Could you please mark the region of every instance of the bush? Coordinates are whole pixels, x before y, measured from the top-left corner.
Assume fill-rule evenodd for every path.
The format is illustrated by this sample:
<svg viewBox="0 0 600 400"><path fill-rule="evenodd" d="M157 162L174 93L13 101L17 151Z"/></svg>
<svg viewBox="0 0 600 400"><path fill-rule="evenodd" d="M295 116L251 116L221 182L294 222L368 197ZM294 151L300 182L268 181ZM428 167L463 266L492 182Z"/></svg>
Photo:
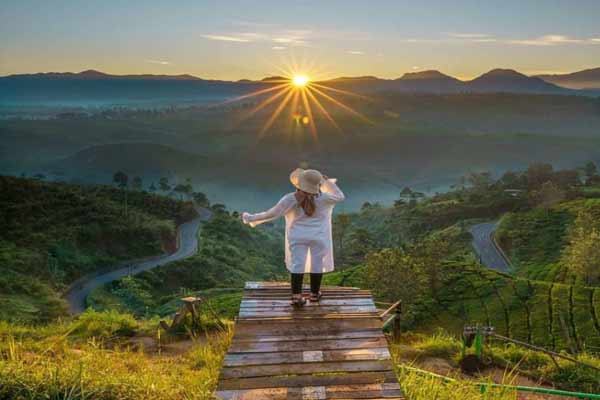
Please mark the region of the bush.
<svg viewBox="0 0 600 400"><path fill-rule="evenodd" d="M112 311L97 312L93 310L89 309L82 314L75 321L71 330L71 336L84 339L92 338L109 339L119 336L133 336L139 325L133 316L129 314L122 314Z"/></svg>

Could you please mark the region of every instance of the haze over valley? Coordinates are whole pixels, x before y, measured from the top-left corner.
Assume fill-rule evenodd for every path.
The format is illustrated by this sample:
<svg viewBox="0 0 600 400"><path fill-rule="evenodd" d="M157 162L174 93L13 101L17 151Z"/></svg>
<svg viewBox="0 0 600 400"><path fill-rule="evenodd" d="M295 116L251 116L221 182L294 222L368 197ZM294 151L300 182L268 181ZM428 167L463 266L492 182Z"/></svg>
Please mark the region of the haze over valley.
<svg viewBox="0 0 600 400"><path fill-rule="evenodd" d="M9 174L43 175L54 180L110 184L115 171L122 170L133 176L141 176L146 188L164 176L178 183L190 177L195 188L208 194L213 201L225 203L234 208L268 206L276 196L290 189L281 171L290 171L300 165L331 171L343 182L351 200L344 206L353 211L367 201L391 204L403 187L409 186L428 194L446 190L468 173L486 171L496 173L511 169L522 169L532 162L552 161L558 167L571 167L588 160L600 161L600 98L592 96L594 88L570 89L513 71L497 69L466 83L434 71L407 74L396 80L384 80L370 77L336 79L324 82L346 106L365 117L359 118L333 102L326 104L340 128L334 127L317 109L312 113L319 137L311 136L310 127L293 117L307 113L301 104L296 111L285 111L267 132L260 133L263 124L277 107L276 101L250 116L251 110L267 98L268 94L246 97L252 93L278 86L277 78L242 82L208 81L190 76L113 76L92 71L75 74L41 74L0 77L0 97L1 171Z"/></svg>

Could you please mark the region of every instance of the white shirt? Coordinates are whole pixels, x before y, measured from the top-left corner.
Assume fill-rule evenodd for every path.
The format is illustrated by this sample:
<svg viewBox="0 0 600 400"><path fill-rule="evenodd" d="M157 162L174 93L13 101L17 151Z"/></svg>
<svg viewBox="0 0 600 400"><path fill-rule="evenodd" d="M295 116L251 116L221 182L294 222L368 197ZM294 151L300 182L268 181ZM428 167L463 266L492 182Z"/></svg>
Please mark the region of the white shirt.
<svg viewBox="0 0 600 400"><path fill-rule="evenodd" d="M243 213L242 217L244 222L253 227L285 215L286 226L285 233L285 260L287 269L293 273L323 273L333 271L334 267L331 221L332 212L335 205L345 199L343 192L337 187L335 179L328 179L321 184L321 193L315 197L316 210L312 216L307 216L298 204L294 193L288 193L273 207L267 211L255 214Z"/></svg>

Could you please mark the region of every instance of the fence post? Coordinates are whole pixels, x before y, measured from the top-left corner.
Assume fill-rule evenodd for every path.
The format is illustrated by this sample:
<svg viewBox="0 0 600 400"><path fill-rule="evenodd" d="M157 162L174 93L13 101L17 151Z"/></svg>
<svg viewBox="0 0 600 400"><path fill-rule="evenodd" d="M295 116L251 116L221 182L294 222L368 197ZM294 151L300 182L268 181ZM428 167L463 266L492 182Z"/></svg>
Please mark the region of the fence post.
<svg viewBox="0 0 600 400"><path fill-rule="evenodd" d="M393 336L396 341L400 339L401 332L401 328L400 323L401 323L402 303L400 302L396 305L395 312L395 317L393 323Z"/></svg>

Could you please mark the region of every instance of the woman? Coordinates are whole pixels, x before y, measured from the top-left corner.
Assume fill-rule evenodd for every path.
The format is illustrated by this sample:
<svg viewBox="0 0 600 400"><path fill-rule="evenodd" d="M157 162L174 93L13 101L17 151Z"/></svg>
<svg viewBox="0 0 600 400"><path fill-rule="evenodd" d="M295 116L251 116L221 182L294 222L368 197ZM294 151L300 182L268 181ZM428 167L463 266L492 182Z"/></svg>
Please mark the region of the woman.
<svg viewBox="0 0 600 400"><path fill-rule="evenodd" d="M343 201L345 197L341 190L337 187L335 179L329 179L316 170L305 170L298 168L290 174L290 181L296 188L296 192L287 194L272 208L265 212L255 214L243 213L242 218L244 223L254 226L284 216L286 222L285 239L285 260L287 268L291 274L292 298L292 305L299 306L304 305L306 301L302 296L302 286L304 273L310 273L311 293L310 302L318 302L321 297L320 286L323 273L330 272L334 269L331 223L332 212L336 203Z"/></svg>

